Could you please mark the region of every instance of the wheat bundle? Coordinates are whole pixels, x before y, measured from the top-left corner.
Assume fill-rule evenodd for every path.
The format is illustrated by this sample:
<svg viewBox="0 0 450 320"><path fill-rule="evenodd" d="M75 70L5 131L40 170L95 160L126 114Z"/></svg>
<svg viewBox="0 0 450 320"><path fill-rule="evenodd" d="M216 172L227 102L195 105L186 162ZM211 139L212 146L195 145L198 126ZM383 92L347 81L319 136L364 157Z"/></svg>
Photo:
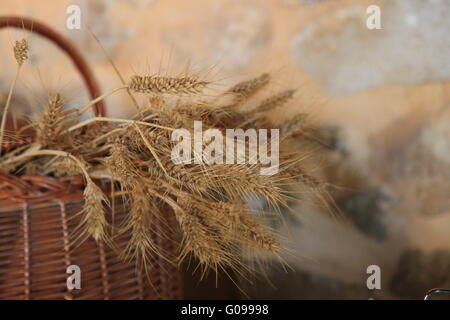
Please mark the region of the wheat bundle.
<svg viewBox="0 0 450 320"><path fill-rule="evenodd" d="M293 90L283 91L263 100L253 108L249 107L249 99L270 85L270 74L265 73L258 77L238 84L214 97L198 96L211 82L194 75L184 75L171 77L155 75L135 76L122 86L91 101L77 111L64 109L65 102L60 93L51 93L42 113L30 124L35 133L33 140L14 147L1 149L0 168L2 172L19 176L31 172L35 175L56 176L80 175L85 179L84 206L80 213L81 221L73 237L73 241L82 241L89 237L113 247L117 236L129 234L128 244L121 254L124 258L145 264L154 255L164 256L165 252L152 236L152 224L168 207L178 223L181 236L178 259L179 263L194 256L203 271L223 269L247 269L241 255L244 249L254 253L267 252L277 257L282 247L277 236L264 222L266 212L249 208L248 201L253 198L264 198L277 212L282 207L287 207L292 195L290 191L292 184L300 184L315 193L325 194L327 185L309 174L302 161L305 152L283 147L295 136L301 135L307 131L307 116L302 114L281 125L274 124L267 115L268 111L281 108L290 101L294 94ZM177 163L171 154L179 141L173 140L173 133L179 128L195 136L195 122L201 121L203 130L213 129L217 136L226 133L228 129L280 129L279 168L275 174L260 174L266 165L253 159L251 154L244 154L242 162L234 163L195 161L200 158L194 146L194 162ZM111 94L125 89L131 94L148 95L148 101L132 119L119 119L99 116L81 121L79 117L92 106ZM118 225L111 224L104 209L109 197L93 182L98 178L111 180L130 207L127 218ZM19 70L26 61L28 46L27 40L17 41L14 51ZM20 131L7 135L4 127L9 107L9 99L3 113L0 144L9 139L22 139ZM202 139L199 150L204 151L211 142ZM222 97L232 95L232 103L220 103ZM249 150L250 138L240 142ZM266 147L266 153L275 153L274 149ZM267 135L268 141L275 137L272 133Z"/></svg>

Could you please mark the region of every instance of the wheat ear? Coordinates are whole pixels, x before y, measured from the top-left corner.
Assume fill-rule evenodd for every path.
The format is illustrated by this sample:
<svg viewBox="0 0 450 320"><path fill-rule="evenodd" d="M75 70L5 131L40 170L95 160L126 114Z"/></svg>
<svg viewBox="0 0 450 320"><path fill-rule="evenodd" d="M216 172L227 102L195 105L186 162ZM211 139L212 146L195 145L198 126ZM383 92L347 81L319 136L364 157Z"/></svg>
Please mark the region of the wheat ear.
<svg viewBox="0 0 450 320"><path fill-rule="evenodd" d="M90 124L96 122L106 122L130 124L136 124L151 127L163 129L172 131L176 129L151 123L140 121L125 119L116 118L100 117L94 117L86 120L82 122L72 126L68 129L69 132L73 131Z"/></svg>
<svg viewBox="0 0 450 320"><path fill-rule="evenodd" d="M79 234L79 239L83 239L85 235L90 235L97 241L101 240L110 243L107 233L108 222L106 220L104 209L104 204L108 204L108 201L103 191L90 179L87 182L83 195L84 197L84 203L82 211L78 214L82 214L82 219L78 227L81 231Z"/></svg>
<svg viewBox="0 0 450 320"><path fill-rule="evenodd" d="M122 86L117 88L116 88L107 93L104 94L92 100L84 106L83 107L78 109L77 114L80 115L87 111L90 108L97 103L101 101L107 97L121 90L126 89L129 87L125 85Z"/></svg>
<svg viewBox="0 0 450 320"><path fill-rule="evenodd" d="M28 42L26 39L21 39L20 41L16 40L14 48L14 56L18 65L18 66L22 66L22 65L28 58L28 51L29 47Z"/></svg>
<svg viewBox="0 0 450 320"><path fill-rule="evenodd" d="M120 80L122 84L122 85L126 86L126 84L125 80L110 56L107 51L98 38L89 28L88 30L89 32L98 44L102 50L109 63L110 63ZM139 113L141 112L140 107L135 98L131 93L129 88L127 87L126 89L129 96Z"/></svg>

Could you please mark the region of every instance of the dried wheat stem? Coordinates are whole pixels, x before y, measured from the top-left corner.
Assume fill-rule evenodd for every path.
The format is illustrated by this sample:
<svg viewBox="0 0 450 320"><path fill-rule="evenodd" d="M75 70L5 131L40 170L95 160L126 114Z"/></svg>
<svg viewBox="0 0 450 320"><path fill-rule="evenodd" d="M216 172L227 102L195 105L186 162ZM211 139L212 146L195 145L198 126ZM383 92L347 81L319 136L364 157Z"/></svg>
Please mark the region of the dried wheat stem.
<svg viewBox="0 0 450 320"><path fill-rule="evenodd" d="M14 155L19 153L28 148L29 148L29 145L26 145L16 148L0 157L0 163L2 163L5 159L9 158Z"/></svg>
<svg viewBox="0 0 450 320"><path fill-rule="evenodd" d="M154 225L158 215L158 209L149 197L144 185L137 183L133 188L130 195L131 199L131 204L130 211L122 231L125 232L130 230L131 236L123 254L125 259L139 258L144 266L146 268L154 254L162 257L163 253L154 240L155 231L154 229L155 225Z"/></svg>
<svg viewBox="0 0 450 320"><path fill-rule="evenodd" d="M3 142L5 127L6 125L7 115L9 108L13 92L17 82L21 67L21 63L18 67L9 91L5 106L3 112L3 114L0 129L0 154L1 154Z"/></svg>
<svg viewBox="0 0 450 320"><path fill-rule="evenodd" d="M114 89L113 90L98 97L92 100L87 104L78 110L77 114L80 115L87 111L88 109L94 105L102 100L118 91L128 88L128 87L129 86L125 85Z"/></svg>
<svg viewBox="0 0 450 320"><path fill-rule="evenodd" d="M32 128L33 126L32 122L31 124L25 125L20 127L22 128L18 129L17 134L20 135L20 134L28 129Z"/></svg>
<svg viewBox="0 0 450 320"><path fill-rule="evenodd" d="M292 118L283 124L280 129L281 135L282 140L283 140L292 136L303 130L307 117L306 113L301 113L296 115Z"/></svg>
<svg viewBox="0 0 450 320"><path fill-rule="evenodd" d="M158 128L172 131L176 129L168 127L167 127L151 123L144 122L140 121L125 119L116 118L98 117L94 117L88 119L69 128L68 131L71 132L87 125L94 122L114 122L118 123L137 124L151 127Z"/></svg>
<svg viewBox="0 0 450 320"><path fill-rule="evenodd" d="M11 115L12 117L12 119L14 132L17 132L18 126L17 117L15 113L13 111ZM0 151L1 153L1 149Z"/></svg>
<svg viewBox="0 0 450 320"><path fill-rule="evenodd" d="M122 128L119 128L112 130L96 138L92 141L92 145L93 143L94 145L99 142L106 138L119 132L123 130Z"/></svg>

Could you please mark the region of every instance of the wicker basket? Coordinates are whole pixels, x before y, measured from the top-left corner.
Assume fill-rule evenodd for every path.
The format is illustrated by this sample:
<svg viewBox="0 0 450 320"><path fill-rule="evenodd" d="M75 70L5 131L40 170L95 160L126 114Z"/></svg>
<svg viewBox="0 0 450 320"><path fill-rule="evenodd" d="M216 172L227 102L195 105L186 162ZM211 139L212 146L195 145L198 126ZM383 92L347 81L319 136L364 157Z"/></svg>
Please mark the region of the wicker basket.
<svg viewBox="0 0 450 320"><path fill-rule="evenodd" d="M115 250L89 239L77 247L71 247L70 235L79 222L76 214L82 208L84 182L81 177L63 177L65 178L15 176L8 174L0 174L0 299L175 299L180 298L180 280L176 266L157 256L154 257L147 273L142 272L135 262L126 263L121 260L118 253L127 240L126 236L117 239ZM69 42L41 23L24 18L12 17L0 18L0 28L6 26L24 28L40 34L52 40L71 57L82 76L93 98L99 95L98 85L83 58ZM155 242L160 241L166 253L175 255L176 245L172 226L174 222L169 214L155 221ZM67 284L67 278L71 275L66 272L69 265L78 265L81 271L81 289L69 290ZM114 224L118 225L127 213L127 206L117 197L114 201ZM104 181L96 181L108 195L111 187ZM101 117L104 106L100 103L95 106L95 113ZM156 234L163 234L157 229L162 227L169 238L159 239Z"/></svg>

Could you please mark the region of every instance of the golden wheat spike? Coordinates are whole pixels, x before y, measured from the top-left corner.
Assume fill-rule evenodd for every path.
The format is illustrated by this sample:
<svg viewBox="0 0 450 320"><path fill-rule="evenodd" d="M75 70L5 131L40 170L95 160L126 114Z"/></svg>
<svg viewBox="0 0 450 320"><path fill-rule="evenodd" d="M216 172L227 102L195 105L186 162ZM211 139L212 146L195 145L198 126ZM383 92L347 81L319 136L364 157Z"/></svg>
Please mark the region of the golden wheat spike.
<svg viewBox="0 0 450 320"><path fill-rule="evenodd" d="M131 236L123 253L123 257L127 260L139 259L140 263L145 267L150 264L150 260L153 255L163 256L162 250L156 244L154 240L155 232L153 227L158 221L158 216L160 213L154 199L146 192L145 183L139 178L134 185L130 194L131 198L131 205L129 214L126 222L121 232L129 232ZM158 234L159 237L164 237L164 235Z"/></svg>
<svg viewBox="0 0 450 320"><path fill-rule="evenodd" d="M175 77L153 76L142 76L136 75L131 78L129 85L130 89L136 92L144 93L167 94L192 94L199 93L208 85L208 81L202 81L195 77L191 77L187 76L183 77Z"/></svg>
<svg viewBox="0 0 450 320"><path fill-rule="evenodd" d="M283 105L294 96L295 90L291 89L292 90L287 90L264 100L256 107L255 111L258 112L266 112L274 109L279 107Z"/></svg>
<svg viewBox="0 0 450 320"><path fill-rule="evenodd" d="M247 213L242 213L240 217L240 228L244 238L248 241L248 245L274 253L278 252L281 248L281 245L275 240L274 236L267 231L257 220Z"/></svg>
<svg viewBox="0 0 450 320"><path fill-rule="evenodd" d="M54 147L58 136L57 134L59 129L58 125L60 121L64 118L63 109L65 105L65 102L61 95L57 93L53 94L50 94L48 98L48 103L44 107L44 111L41 116L36 125L37 137L37 141L43 146L47 146Z"/></svg>
<svg viewBox="0 0 450 320"><path fill-rule="evenodd" d="M19 66L21 66L28 58L28 51L29 47L28 42L26 39L21 39L20 41L18 40L15 41L14 50L14 56Z"/></svg>

